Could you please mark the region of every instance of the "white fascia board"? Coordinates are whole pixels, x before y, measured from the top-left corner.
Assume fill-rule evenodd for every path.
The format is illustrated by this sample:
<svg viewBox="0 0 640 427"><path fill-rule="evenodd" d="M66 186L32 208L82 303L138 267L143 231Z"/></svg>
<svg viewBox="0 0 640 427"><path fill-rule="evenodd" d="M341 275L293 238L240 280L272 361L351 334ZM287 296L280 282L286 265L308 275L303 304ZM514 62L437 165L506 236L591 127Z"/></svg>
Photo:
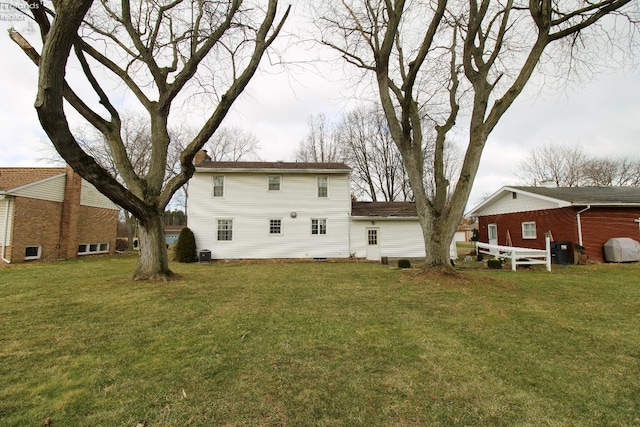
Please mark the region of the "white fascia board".
<svg viewBox="0 0 640 427"><path fill-rule="evenodd" d="M417 221L420 219L416 216L412 217L405 217L383 216L350 216L351 219L355 221L379 221L392 220L396 221L398 220L413 221Z"/></svg>
<svg viewBox="0 0 640 427"><path fill-rule="evenodd" d="M343 169L290 169L268 168L210 168L196 167L195 172L208 173L256 173L279 174L293 174L297 173L302 174L343 174L348 175L352 171Z"/></svg>
<svg viewBox="0 0 640 427"><path fill-rule="evenodd" d="M525 195L530 197L555 203L557 203L559 208L564 207L572 206L572 203L565 200L550 197L541 195L536 193L526 191L507 186L505 186L493 194L487 199L469 212L467 216L475 217L480 216L479 213L487 206L491 205L495 200L499 198L505 193L516 193Z"/></svg>

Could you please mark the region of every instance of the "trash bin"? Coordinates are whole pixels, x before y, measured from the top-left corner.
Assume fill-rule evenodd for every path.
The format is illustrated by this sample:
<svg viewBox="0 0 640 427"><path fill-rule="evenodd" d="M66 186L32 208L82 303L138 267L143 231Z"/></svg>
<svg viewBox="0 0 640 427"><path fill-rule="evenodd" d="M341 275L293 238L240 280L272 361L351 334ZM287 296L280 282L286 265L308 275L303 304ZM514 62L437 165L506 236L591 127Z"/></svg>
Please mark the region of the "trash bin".
<svg viewBox="0 0 640 427"><path fill-rule="evenodd" d="M199 262L202 263L209 263L211 260L211 251L206 249L204 250L199 251Z"/></svg>
<svg viewBox="0 0 640 427"><path fill-rule="evenodd" d="M570 261L569 252L570 242L562 241L558 241L554 242L551 242L551 260L552 264L563 265L567 265Z"/></svg>

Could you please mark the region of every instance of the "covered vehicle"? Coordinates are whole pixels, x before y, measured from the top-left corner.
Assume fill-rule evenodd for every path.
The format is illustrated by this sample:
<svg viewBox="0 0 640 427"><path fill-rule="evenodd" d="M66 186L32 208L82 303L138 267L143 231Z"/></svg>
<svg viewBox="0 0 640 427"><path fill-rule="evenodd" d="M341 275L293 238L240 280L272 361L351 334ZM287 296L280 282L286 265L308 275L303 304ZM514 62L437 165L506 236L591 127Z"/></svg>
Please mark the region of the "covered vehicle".
<svg viewBox="0 0 640 427"><path fill-rule="evenodd" d="M640 243L628 237L622 237L618 238L610 238L604 245L605 260L608 262L636 262L640 260Z"/></svg>

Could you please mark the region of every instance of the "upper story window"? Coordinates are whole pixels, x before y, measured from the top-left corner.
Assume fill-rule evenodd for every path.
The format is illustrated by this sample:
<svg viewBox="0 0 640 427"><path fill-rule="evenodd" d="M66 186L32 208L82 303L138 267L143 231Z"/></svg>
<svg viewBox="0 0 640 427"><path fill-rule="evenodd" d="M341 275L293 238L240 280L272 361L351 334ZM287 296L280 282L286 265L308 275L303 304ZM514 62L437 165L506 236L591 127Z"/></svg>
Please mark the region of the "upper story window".
<svg viewBox="0 0 640 427"><path fill-rule="evenodd" d="M317 197L328 197L328 177L318 177L317 180Z"/></svg>
<svg viewBox="0 0 640 427"><path fill-rule="evenodd" d="M524 222L520 225L522 225L522 238L525 239L535 239L537 238L536 229L536 223L534 222Z"/></svg>
<svg viewBox="0 0 640 427"><path fill-rule="evenodd" d="M281 187L281 177L279 176L269 176L268 179L268 190L271 191L280 191Z"/></svg>
<svg viewBox="0 0 640 427"><path fill-rule="evenodd" d="M213 197L223 197L224 195L224 176L214 176L213 179Z"/></svg>

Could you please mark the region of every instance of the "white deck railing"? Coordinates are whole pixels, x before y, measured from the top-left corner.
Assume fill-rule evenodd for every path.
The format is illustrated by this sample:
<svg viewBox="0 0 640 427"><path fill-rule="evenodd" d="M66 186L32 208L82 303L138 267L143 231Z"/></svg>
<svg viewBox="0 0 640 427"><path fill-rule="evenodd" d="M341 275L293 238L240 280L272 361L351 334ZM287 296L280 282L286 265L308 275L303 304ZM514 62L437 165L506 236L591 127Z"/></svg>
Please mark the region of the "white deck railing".
<svg viewBox="0 0 640 427"><path fill-rule="evenodd" d="M476 242L476 247L477 253L488 254L499 258L510 259L512 270L516 271L518 265L545 265L548 272L551 271L551 259L550 238L546 236L546 250L505 246L486 244L487 243Z"/></svg>

